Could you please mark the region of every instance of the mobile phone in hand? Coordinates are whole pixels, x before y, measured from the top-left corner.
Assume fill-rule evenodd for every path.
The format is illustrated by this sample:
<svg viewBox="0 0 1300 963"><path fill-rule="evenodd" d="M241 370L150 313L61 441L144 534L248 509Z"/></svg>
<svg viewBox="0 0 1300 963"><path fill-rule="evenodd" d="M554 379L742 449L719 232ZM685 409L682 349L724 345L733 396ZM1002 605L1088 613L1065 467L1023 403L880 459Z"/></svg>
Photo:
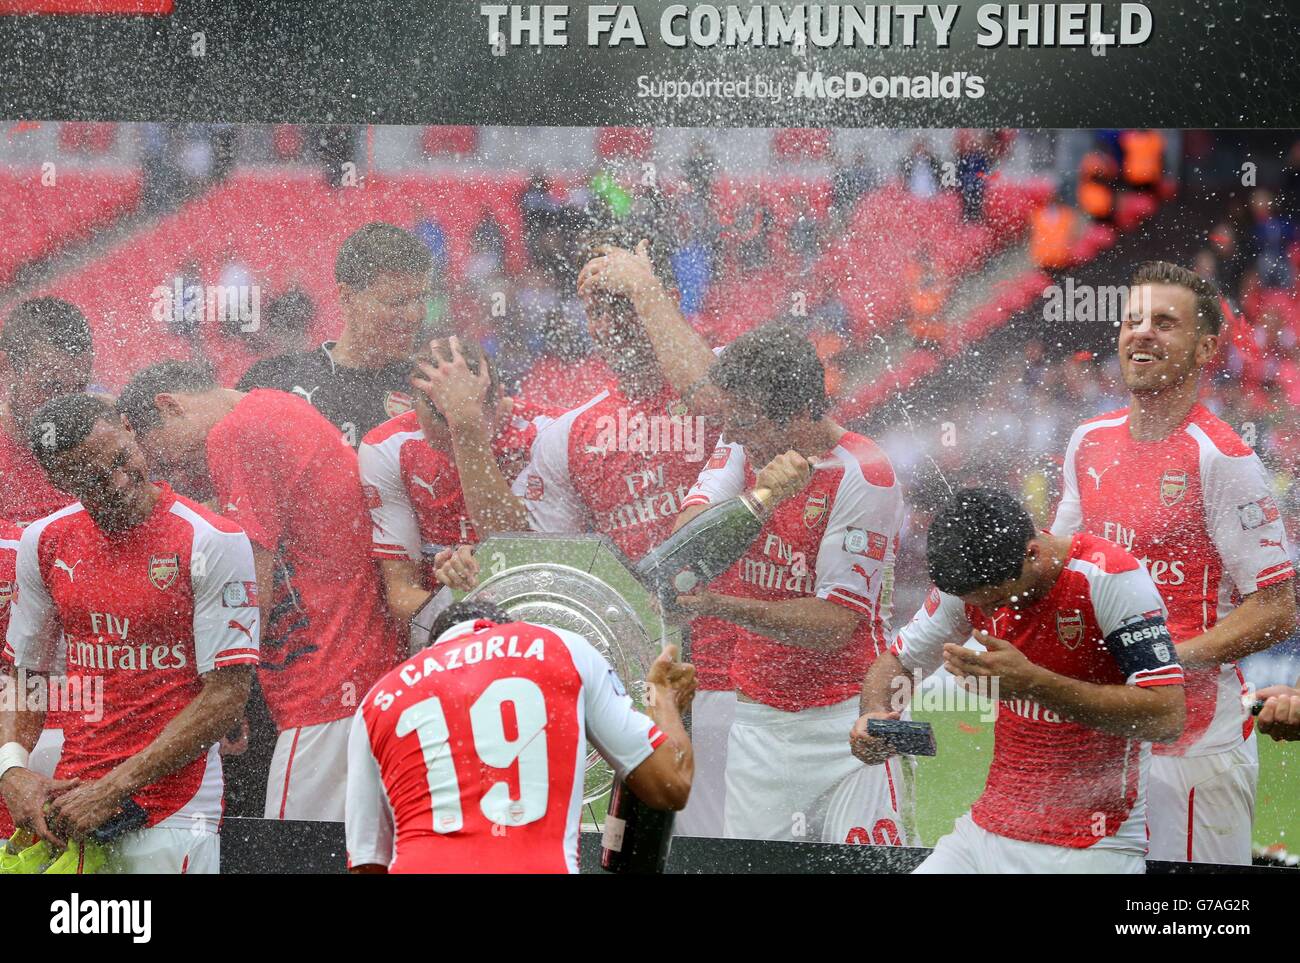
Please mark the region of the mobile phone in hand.
<svg viewBox="0 0 1300 963"><path fill-rule="evenodd" d="M921 722L881 719L869 719L868 724L868 735L875 738L880 738L901 754L910 755L936 756L937 750L931 724L927 722Z"/></svg>

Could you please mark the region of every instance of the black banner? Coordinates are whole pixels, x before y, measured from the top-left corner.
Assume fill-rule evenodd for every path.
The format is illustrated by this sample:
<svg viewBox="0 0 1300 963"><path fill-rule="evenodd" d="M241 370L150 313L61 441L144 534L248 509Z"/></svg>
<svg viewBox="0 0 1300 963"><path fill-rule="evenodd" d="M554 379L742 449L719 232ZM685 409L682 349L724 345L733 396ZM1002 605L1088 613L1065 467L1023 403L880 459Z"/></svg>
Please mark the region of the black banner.
<svg viewBox="0 0 1300 963"><path fill-rule="evenodd" d="M1283 0L1155 0L1142 4L677 4L646 2L619 5L551 4L568 14L547 16L541 5L481 3L477 0L258 2L175 1L136 8L172 10L144 16L35 14L0 16L0 114L9 119L68 119L439 124L743 126L1300 127L1300 60L1291 48L1300 30L1300 8ZM1 9L87 8L95 4L5 3Z"/></svg>

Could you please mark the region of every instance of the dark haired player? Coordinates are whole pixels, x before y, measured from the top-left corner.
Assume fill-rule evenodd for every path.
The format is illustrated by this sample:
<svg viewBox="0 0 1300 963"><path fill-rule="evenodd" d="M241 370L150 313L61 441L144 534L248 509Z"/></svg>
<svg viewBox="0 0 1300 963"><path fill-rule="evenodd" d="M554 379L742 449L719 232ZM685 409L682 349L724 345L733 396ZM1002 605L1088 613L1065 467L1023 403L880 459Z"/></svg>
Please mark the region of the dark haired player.
<svg viewBox="0 0 1300 963"><path fill-rule="evenodd" d="M432 255L420 240L407 231L385 222L374 222L357 229L344 242L335 261L335 276L344 329L336 341L328 341L313 351L282 355L254 363L239 382L238 389L245 391L260 387L275 388L304 397L341 431L350 446L356 448L367 433L386 420L411 409L413 401L407 379L429 299Z"/></svg>
<svg viewBox="0 0 1300 963"><path fill-rule="evenodd" d="M265 817L342 821L348 722L363 692L398 660L398 635L387 619L379 574L371 555L370 526L355 454L319 412L300 398L274 390L239 391L217 387L208 368L188 362L162 362L135 375L117 403L157 472L205 480L213 488L223 515L249 533L257 566L256 590L265 616L259 683L278 734L267 785Z"/></svg>
<svg viewBox="0 0 1300 963"><path fill-rule="evenodd" d="M159 873L218 872L223 783L218 741L242 715L258 658L259 612L244 589L255 577L250 541L236 526L147 478L144 454L108 403L87 395L63 395L34 413L29 439L53 485L80 500L32 524L22 533L17 562L17 595L4 652L10 665L37 675L65 669L70 687L102 690L102 714L67 716L63 751L54 782L26 767L45 713L9 706L0 711L0 792L16 822L57 846L70 838L82 839L129 807L142 812L144 823L111 844L118 871Z"/></svg>
<svg viewBox="0 0 1300 963"><path fill-rule="evenodd" d="M360 471L373 522L373 550L383 574L390 612L404 623L427 601L431 590L424 559L447 547L478 542L481 535L503 530L496 497L511 500L508 486L527 463L536 433L559 413L504 394L494 368L477 344L452 337L447 344L435 344L427 357L418 360L416 408L387 421L368 433L358 451Z"/></svg>
<svg viewBox="0 0 1300 963"><path fill-rule="evenodd" d="M504 612L482 602L460 602L440 614L431 631L434 642L379 680L356 712L350 738L346 828L349 865L353 872L436 873L577 873L578 835L587 740L604 756L632 792L653 809L680 810L692 789L693 753L680 717L689 707L695 684L692 666L675 663L675 646L665 650L648 673L647 714L636 711L621 680L585 638L567 630L515 621Z"/></svg>
<svg viewBox="0 0 1300 963"><path fill-rule="evenodd" d="M1065 455L1064 494L1051 530L1061 536L1080 530L1118 543L1147 566L1169 609L1169 628L1187 677L1187 726L1180 739L1155 747L1148 806L1153 859L1249 865L1258 765L1256 743L1238 660L1287 639L1296 627L1295 574L1283 524L1266 468L1233 429L1198 402L1201 369L1215 356L1222 316L1219 294L1212 284L1174 264L1155 262L1142 265L1133 276L1129 310L1117 340L1121 370L1132 401L1127 408L1086 421L1072 435Z"/></svg>
<svg viewBox="0 0 1300 963"><path fill-rule="evenodd" d="M853 727L849 742L861 760L875 766L893 754L889 746L866 732L870 719L898 719L917 675L935 671L941 664L960 679L992 679L999 702L992 759L985 791L916 871L926 873L1140 873L1145 870L1147 777L1151 742L1176 740L1184 724L1183 676L1166 626L1163 601L1145 568L1118 546L1083 532L1068 538L1036 532L1030 516L1011 494L986 488L960 490L933 520L928 531L927 562L934 583L924 605L870 669L862 686L862 716ZM985 652L964 647L973 634Z"/></svg>
<svg viewBox="0 0 1300 963"><path fill-rule="evenodd" d="M692 658L701 652L726 658L730 670L713 682L704 672L692 731L701 765L685 829L716 835L901 844L910 836L911 766L900 760L877 772L863 773L843 745L843 730L856 716L860 678L876 652L887 646L894 560L903 516L902 497L887 457L868 439L846 431L828 419L824 370L807 338L785 326L767 326L736 340L716 358L687 324L650 269L644 241L633 250L606 247L580 274L579 291L589 302L602 294L632 302L665 375L689 402L693 414L725 427L725 436L695 483L675 524L679 527L708 505L742 492L747 487L776 487L787 497L807 485L810 454L835 466L817 473L804 493L778 506L749 552L708 589L680 599L682 607L698 617L691 624Z"/></svg>

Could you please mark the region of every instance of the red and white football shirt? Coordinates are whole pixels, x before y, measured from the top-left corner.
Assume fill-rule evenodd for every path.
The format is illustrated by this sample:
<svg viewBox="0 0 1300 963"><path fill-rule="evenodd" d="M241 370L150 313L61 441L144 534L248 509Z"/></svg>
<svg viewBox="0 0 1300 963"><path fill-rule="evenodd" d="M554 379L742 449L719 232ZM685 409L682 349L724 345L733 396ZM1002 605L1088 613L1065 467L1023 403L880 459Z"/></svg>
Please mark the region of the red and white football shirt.
<svg viewBox="0 0 1300 963"><path fill-rule="evenodd" d="M818 470L805 490L778 506L744 556L708 586L715 593L776 602L814 596L848 608L862 617L852 639L837 651L821 652L780 643L720 618L698 618L691 623L692 643L734 648L731 665L732 682L746 696L787 712L839 703L860 693L862 678L875 656L889 646L894 566L906 512L901 491L887 455L867 437L847 431L823 459L837 462L837 467ZM755 471L738 444L719 445L682 506L718 504L753 486Z"/></svg>
<svg viewBox="0 0 1300 963"><path fill-rule="evenodd" d="M161 493L148 519L125 532L107 533L98 528L78 503L31 524L22 534L17 561L18 592L7 636L6 655L17 667L44 673L66 673L69 686L83 694L84 705L97 700L102 711L69 712L64 719L65 742L55 778L101 779L123 761L145 749L202 690L202 676L222 667L257 664L259 631L252 549L246 536L234 524L179 496L160 482ZM216 829L221 813L223 785L217 745L175 772L138 791L134 798L149 813L148 826Z"/></svg>
<svg viewBox="0 0 1300 963"><path fill-rule="evenodd" d="M612 669L585 639L571 632L525 623L498 625L484 620L453 625L435 642L380 679L355 715L349 746L346 829L349 865L374 864L389 866L391 872L496 873L577 873L578 837L588 738L621 778L641 764L666 738L647 715L638 712Z"/></svg>
<svg viewBox="0 0 1300 963"><path fill-rule="evenodd" d="M1165 621L1165 608L1149 575L1132 556L1107 541L1080 532L1072 540L1067 562L1051 591L1039 601L1018 611L1005 607L989 616L932 586L924 606L899 633L892 648L907 671L929 673L941 666L944 644L964 644L977 628L1011 643L1033 663L1063 676L1103 685L1163 686L1184 683ZM1001 700L995 726L993 757L983 795L972 805L972 820L983 829L1008 838L1073 848L1112 848L1145 854L1147 846L1145 796L1151 744L1112 735L1072 722L1028 699Z"/></svg>
<svg viewBox="0 0 1300 963"><path fill-rule="evenodd" d="M420 427L417 412L413 410L385 422L366 435L358 452L361 478L371 510L373 554L379 558L405 558L418 561L424 557L423 545L440 548L479 541L466 511L460 479L451 453L432 448ZM510 420L498 430L492 441L493 452L507 481L512 482L529 458L531 446L538 433L557 413L515 398Z"/></svg>
<svg viewBox="0 0 1300 963"><path fill-rule="evenodd" d="M397 631L388 623L379 572L371 555L370 520L362 491L356 455L335 427L304 399L277 390L259 389L249 392L209 434L207 444L209 470L224 515L242 527L254 545L276 555L275 587L268 623L263 633L259 679L273 720L281 730L319 724L351 716L359 696L398 660Z"/></svg>
<svg viewBox="0 0 1300 963"><path fill-rule="evenodd" d="M595 532L607 535L630 560L637 562L652 548L666 540L715 439L705 437L705 420L689 414L670 386L650 398L632 402L613 384L583 405L563 414L538 434L529 466L518 475L511 490L525 501L532 530L560 534ZM730 690L730 647L719 641L692 637L690 652L701 689Z"/></svg>
<svg viewBox="0 0 1300 963"><path fill-rule="evenodd" d="M1051 530L1057 535L1085 531L1120 545L1147 566L1169 609L1169 630L1178 644L1210 630L1247 594L1295 577L1283 524L1266 470L1252 450L1223 422L1198 403L1169 438L1152 442L1134 440L1129 433L1127 409L1086 421L1071 436L1064 463L1064 494ZM1155 747L1159 754L1198 755L1220 752L1238 745L1250 734L1253 721L1243 704L1244 680L1235 663L1187 670L1187 723L1182 738L1172 745Z"/></svg>

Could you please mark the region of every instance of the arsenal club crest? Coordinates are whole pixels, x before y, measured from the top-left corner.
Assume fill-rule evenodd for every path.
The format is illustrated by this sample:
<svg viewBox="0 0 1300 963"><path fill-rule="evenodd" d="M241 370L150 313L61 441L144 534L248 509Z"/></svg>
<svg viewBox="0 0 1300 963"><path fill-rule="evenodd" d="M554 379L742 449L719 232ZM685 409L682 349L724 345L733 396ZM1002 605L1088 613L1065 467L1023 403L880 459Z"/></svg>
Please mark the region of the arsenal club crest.
<svg viewBox="0 0 1300 963"><path fill-rule="evenodd" d="M1081 611L1077 609L1063 610L1056 614L1056 625L1059 641L1069 649L1074 650L1082 640L1084 633L1084 621Z"/></svg>
<svg viewBox="0 0 1300 963"><path fill-rule="evenodd" d="M4 611L11 603L14 593L14 583L9 581L0 582L0 612Z"/></svg>
<svg viewBox="0 0 1300 963"><path fill-rule="evenodd" d="M162 555L155 555L150 558L148 574L150 582L160 591L164 591L170 588L175 582L179 573L179 559L176 553Z"/></svg>
<svg viewBox="0 0 1300 963"><path fill-rule="evenodd" d="M803 516L803 521L808 528L814 528L822 518L828 507L828 495L824 492L809 496L805 504Z"/></svg>
<svg viewBox="0 0 1300 963"><path fill-rule="evenodd" d="M1163 504L1167 507L1172 507L1182 500L1186 492L1188 483L1186 471L1172 470L1164 471L1160 479L1160 497Z"/></svg>
<svg viewBox="0 0 1300 963"><path fill-rule="evenodd" d="M391 418L406 413L414 408L414 399L411 395L398 391L388 391L384 399L384 408L387 415Z"/></svg>

